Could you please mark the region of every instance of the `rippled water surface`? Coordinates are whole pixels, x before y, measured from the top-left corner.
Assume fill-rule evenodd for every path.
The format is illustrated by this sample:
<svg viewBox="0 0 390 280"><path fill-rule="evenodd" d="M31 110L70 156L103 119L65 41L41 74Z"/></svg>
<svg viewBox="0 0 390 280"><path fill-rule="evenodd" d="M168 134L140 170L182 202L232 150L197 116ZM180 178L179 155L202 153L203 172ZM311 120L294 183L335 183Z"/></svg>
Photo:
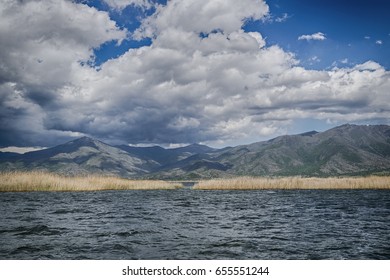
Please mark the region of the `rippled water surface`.
<svg viewBox="0 0 390 280"><path fill-rule="evenodd" d="M283 191L199 191L184 189L175 191L115 191L68 193L64 192L54 193L41 192L29 193L0 193L0 259L390 259L390 191L364 191L360 190L336 191L319 190Z"/></svg>

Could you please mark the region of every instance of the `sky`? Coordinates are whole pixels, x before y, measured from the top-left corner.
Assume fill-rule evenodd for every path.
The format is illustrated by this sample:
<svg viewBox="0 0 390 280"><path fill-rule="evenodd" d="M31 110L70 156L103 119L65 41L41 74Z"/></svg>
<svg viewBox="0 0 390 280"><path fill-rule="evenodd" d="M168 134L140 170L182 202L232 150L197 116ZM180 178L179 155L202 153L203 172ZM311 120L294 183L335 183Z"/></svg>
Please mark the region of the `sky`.
<svg viewBox="0 0 390 280"><path fill-rule="evenodd" d="M144 0L0 0L0 148L18 147L23 149L54 146L79 137L88 136L113 144L177 146L196 143L217 147L232 146L266 140L280 135L300 133L313 130L322 131L345 123L366 124L390 124L390 2L386 0L356 1L338 0Z"/></svg>

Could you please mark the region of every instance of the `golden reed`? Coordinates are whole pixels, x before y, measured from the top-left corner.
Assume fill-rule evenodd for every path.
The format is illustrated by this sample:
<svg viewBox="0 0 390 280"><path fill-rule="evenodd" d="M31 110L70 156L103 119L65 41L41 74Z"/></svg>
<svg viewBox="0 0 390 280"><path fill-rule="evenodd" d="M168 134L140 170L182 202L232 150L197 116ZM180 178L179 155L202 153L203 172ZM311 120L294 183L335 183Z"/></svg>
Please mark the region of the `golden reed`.
<svg viewBox="0 0 390 280"><path fill-rule="evenodd" d="M173 190L181 187L181 185L176 183L154 180L131 180L114 177L100 176L90 176L68 177L46 172L5 172L0 174L0 192L16 192L39 191L90 191L113 190Z"/></svg>
<svg viewBox="0 0 390 280"><path fill-rule="evenodd" d="M271 178L247 177L240 177L228 179L216 179L201 181L194 186L194 189L203 190L250 190L273 189L354 189L390 189L390 176L371 176L369 177L343 177L337 178L333 177L329 178L311 178L293 177Z"/></svg>

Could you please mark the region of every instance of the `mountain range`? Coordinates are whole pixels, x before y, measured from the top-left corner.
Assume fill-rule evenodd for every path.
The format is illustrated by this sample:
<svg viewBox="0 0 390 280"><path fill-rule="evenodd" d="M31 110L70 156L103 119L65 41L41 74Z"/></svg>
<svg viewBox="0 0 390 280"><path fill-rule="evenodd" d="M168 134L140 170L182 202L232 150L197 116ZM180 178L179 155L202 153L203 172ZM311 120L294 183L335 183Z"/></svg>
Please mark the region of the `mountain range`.
<svg viewBox="0 0 390 280"><path fill-rule="evenodd" d="M0 152L0 170L4 171L19 170L40 170L58 173L66 175L77 175L96 174L113 175L127 178L178 179L195 180L205 178L244 176L349 176L375 174L390 174L390 126L384 125L353 125L347 124L322 132L313 131L295 135L285 135L269 140L246 145L216 149L203 145L196 144L174 149L167 149L157 146L152 147L112 146L95 139L84 137L48 149L20 154L5 152Z"/></svg>

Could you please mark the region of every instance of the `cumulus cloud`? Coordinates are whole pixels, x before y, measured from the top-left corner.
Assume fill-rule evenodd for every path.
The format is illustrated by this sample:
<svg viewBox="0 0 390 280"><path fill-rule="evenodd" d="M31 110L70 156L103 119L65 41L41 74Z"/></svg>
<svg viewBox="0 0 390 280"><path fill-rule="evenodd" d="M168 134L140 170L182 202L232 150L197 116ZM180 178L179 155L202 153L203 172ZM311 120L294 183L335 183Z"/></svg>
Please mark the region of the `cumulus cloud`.
<svg viewBox="0 0 390 280"><path fill-rule="evenodd" d="M309 35L302 35L298 37L298 40L308 40L306 41L317 40L322 41L326 39L326 38L325 34L321 32L319 32Z"/></svg>
<svg viewBox="0 0 390 280"><path fill-rule="evenodd" d="M186 16L171 22L172 14L182 16L178 11L186 11L187 5L198 6L201 1L170 1L165 8L161 7L150 18L145 20L141 29L146 30L150 24L158 35L150 34L154 38L152 46L129 51L118 59L106 62L98 73L84 74L81 89L83 93L72 99L72 92L78 91L73 87L64 88L62 96L66 96L69 105L50 114L45 120L45 127L55 130L75 130L94 135L101 138L109 135L134 142L157 142L161 143L205 141L221 136L226 130L216 131L220 124L215 124L218 120L204 114L205 106L209 103L224 105L231 95L235 95L245 89L245 73L251 74L252 69L257 67L251 56L258 55L258 60L267 56L265 51L258 53L265 43L261 35L256 32L246 33L241 28L247 18L259 18L269 10L266 5L257 5L260 1L246 1L246 5L251 4L250 9L241 4L220 9L213 5L206 6L206 0L202 4L207 7L197 15L198 8L187 11L195 14L191 23ZM192 25L196 17L203 17L205 22L192 30ZM270 68L285 67L271 61L271 56L261 63L270 64ZM216 17L216 22L208 23L206 16ZM235 15L234 28L227 16ZM223 117L225 122L225 116L229 112L220 112L215 117ZM231 87L230 92L225 91L227 78ZM200 32L211 32L205 37L198 36ZM87 102L94 102L95 107L85 106ZM107 91L116 93L107 98ZM275 47L274 53L283 51ZM287 64L282 58L279 64ZM233 12L243 10L237 15ZM99 111L99 117L94 111ZM237 63L243 64L242 68ZM214 33L214 29L220 30Z"/></svg>
<svg viewBox="0 0 390 280"><path fill-rule="evenodd" d="M138 38L151 38L151 45L129 50L118 58L107 61L97 70L82 62L90 60L94 49L106 41L126 39L126 31L119 29L107 14L86 6L66 1L9 1L0 18L1 38L9 39L0 41L1 71L0 101L1 145L29 145L50 146L55 139L59 143L65 138L88 135L110 142L170 144L201 142L220 146L254 141L282 132L297 119L316 119L346 122L368 119L387 119L390 109L388 93L390 86L389 72L376 62L371 61L348 68L336 68L329 70L308 70L300 66L294 54L286 51L276 45L268 46L260 32L244 32L243 26L248 19L260 20L268 14L268 7L263 0L234 1L172 0L165 5L159 5L154 13L143 20L140 27L132 35ZM20 32L10 32L9 25L15 25ZM27 8L22 5L38 5L35 9ZM29 16L34 9L36 16Z"/></svg>
<svg viewBox="0 0 390 280"><path fill-rule="evenodd" d="M72 84L73 76L83 69L83 64L93 60L93 48L99 47L104 42L115 40L120 41L126 38L126 30L120 30L107 14L84 5L61 0L31 1L25 1L7 0L0 5L0 81L1 124L2 129L1 136L3 144L15 141L25 144L30 141L35 141L47 132L55 137L66 133L59 131L47 131L43 126L42 121L49 111L63 106L58 90Z"/></svg>
<svg viewBox="0 0 390 280"><path fill-rule="evenodd" d="M209 33L216 30L222 31L226 34L239 30L245 21L245 20L250 19L256 20L260 19L268 13L269 8L263 0L244 0L240 1L230 0L216 0L212 1L204 0L192 1L170 0L165 7L162 5L158 6L156 13L150 17L146 18L142 23L141 27L135 32L135 38L154 37L159 36L164 30L172 28L179 29L184 32Z"/></svg>

